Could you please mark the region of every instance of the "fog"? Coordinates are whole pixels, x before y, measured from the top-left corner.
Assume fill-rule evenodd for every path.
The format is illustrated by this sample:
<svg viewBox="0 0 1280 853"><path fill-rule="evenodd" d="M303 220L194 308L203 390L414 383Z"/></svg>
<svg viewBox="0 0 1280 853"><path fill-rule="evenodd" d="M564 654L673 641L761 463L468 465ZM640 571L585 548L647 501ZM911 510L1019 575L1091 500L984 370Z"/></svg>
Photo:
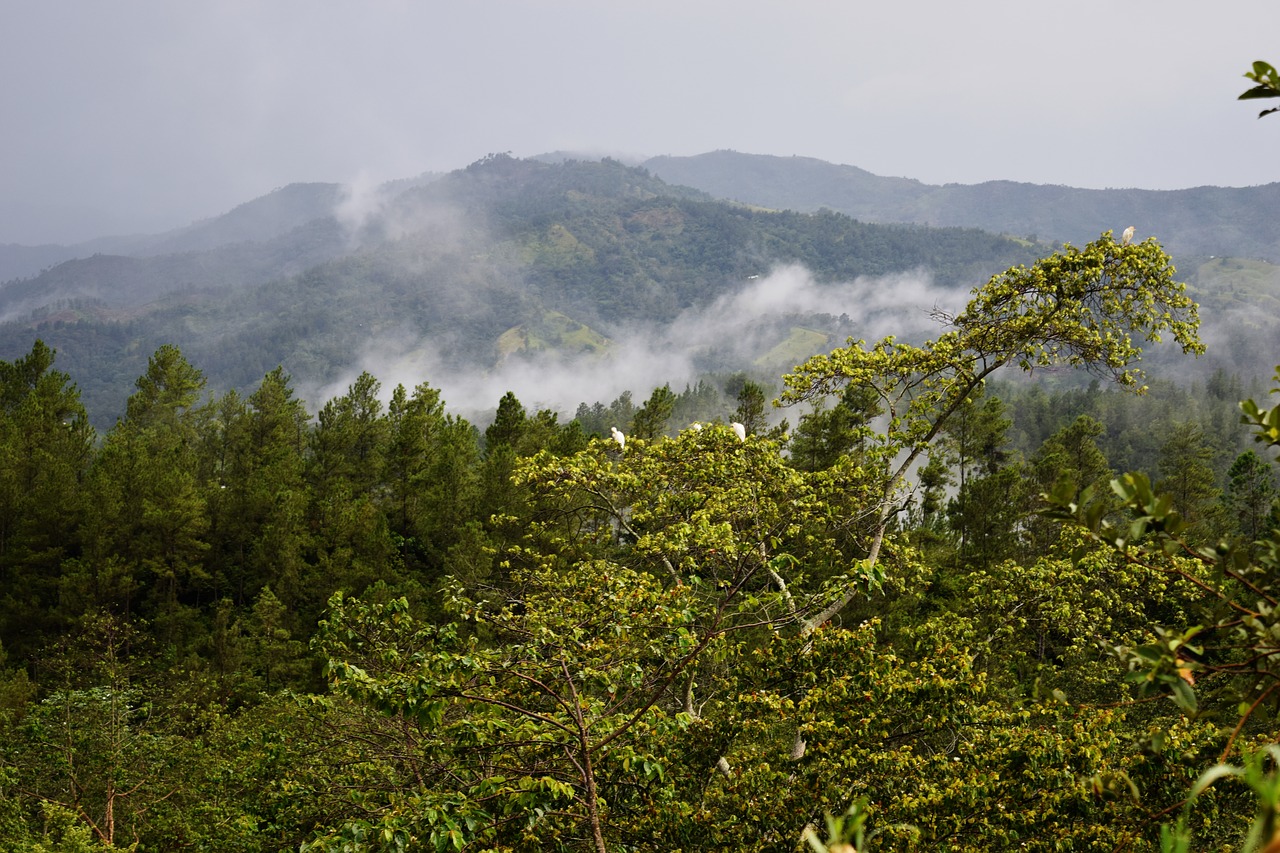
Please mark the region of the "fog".
<svg viewBox="0 0 1280 853"><path fill-rule="evenodd" d="M969 294L937 286L925 271L831 283L817 281L809 270L797 265L786 265L743 283L737 291L703 307L686 310L671 323L615 330L606 354L569 357L549 352L514 355L495 368L461 373L449 368L437 344L406 329L380 335L359 352L349 370L335 381L316 386L299 385L300 396L316 405L343 394L363 370L381 381L385 399L399 383L410 389L423 381L439 389L450 411L481 423L489 419L504 393L512 391L528 410L550 409L569 419L579 403L609 402L630 390L638 405L656 387L669 383L676 392L697 381L710 354L718 362L750 366L753 358L768 347L766 322L782 314L812 314L847 315L853 335L869 341L891 334L907 339L934 335L939 327L931 316L935 310L957 312Z"/></svg>

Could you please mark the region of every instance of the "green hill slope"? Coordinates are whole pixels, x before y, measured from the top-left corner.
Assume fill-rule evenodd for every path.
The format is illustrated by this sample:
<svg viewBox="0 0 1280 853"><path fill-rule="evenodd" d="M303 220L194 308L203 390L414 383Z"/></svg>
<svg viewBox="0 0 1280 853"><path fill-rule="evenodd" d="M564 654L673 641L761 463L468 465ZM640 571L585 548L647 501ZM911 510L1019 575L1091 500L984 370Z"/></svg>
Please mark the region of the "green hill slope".
<svg viewBox="0 0 1280 853"><path fill-rule="evenodd" d="M967 288L1001 268L1030 259L1034 251L1019 242L970 229L870 225L833 213L770 212L712 200L698 191L668 185L648 172L611 161L552 164L495 157L402 193L351 231L326 218L268 241L151 258L96 257L65 264L0 295L0 307L15 316L0 329L0 358L18 357L37 335L59 350L59 365L75 375L99 424L114 417L150 352L162 343L176 343L219 389L250 386L280 363L301 382L331 382L372 346L388 350L431 346L444 370L484 369L511 352L509 330L545 328L548 317L563 317L566 329L589 327L589 335L531 333L531 339L572 351L640 324L668 324L688 310L705 308L781 264L802 264L820 282L927 269L938 284Z"/></svg>

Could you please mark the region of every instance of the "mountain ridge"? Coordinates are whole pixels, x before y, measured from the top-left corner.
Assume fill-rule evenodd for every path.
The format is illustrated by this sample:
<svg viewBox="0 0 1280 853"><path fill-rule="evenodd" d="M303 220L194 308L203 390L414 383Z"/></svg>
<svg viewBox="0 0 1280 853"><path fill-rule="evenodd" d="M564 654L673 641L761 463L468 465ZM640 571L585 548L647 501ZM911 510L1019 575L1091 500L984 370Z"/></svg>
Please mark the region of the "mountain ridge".
<svg viewBox="0 0 1280 853"><path fill-rule="evenodd" d="M110 422L151 352L162 343L177 343L218 389L250 387L278 364L313 386L336 382L370 349L433 352L435 370L453 373L494 368L512 346L498 343L505 332L559 313L568 319L557 339L573 350L575 335L608 339L639 325L662 326L731 296L779 265L798 264L813 272L815 285L927 269L940 285L954 288L1035 256L1031 246L971 229L864 224L837 213L770 212L715 200L702 191L668 184L647 171L610 160L553 164L498 156L378 200L357 216L319 218L268 241L146 257L95 256L62 264L37 276L0 288L0 309L11 320L0 326L0 358L21 356L37 336L59 351L59 366L76 377L99 425ZM749 363L791 333L787 328L750 328L761 353L737 339L737 333L692 357L704 369L727 369L740 360Z"/></svg>
<svg viewBox="0 0 1280 853"><path fill-rule="evenodd" d="M828 208L863 221L969 227L1060 243L1082 244L1104 231L1137 225L1139 236L1155 235L1172 254L1240 256L1280 262L1280 183L1243 187L1194 187L1176 190L1088 189L997 180L974 184L929 185L913 179L880 177L855 166L833 164L813 158L747 154L724 150L686 157L661 156L644 161L643 167L666 180L704 190L716 197L774 208L813 211Z"/></svg>

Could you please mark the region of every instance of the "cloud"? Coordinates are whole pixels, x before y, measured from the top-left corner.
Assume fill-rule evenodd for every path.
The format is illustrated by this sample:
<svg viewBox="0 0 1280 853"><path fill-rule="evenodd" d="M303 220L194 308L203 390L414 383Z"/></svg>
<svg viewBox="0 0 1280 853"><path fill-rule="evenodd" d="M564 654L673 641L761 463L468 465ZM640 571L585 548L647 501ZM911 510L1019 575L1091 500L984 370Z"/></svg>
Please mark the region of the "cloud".
<svg viewBox="0 0 1280 853"><path fill-rule="evenodd" d="M958 311L967 294L935 285L924 270L836 283L820 282L803 266L789 265L743 283L740 288L706 306L688 309L667 326L649 325L611 330L611 348L604 354L566 355L547 351L516 355L493 368L460 373L447 367L442 342L422 338L408 327L371 341L342 376L332 382L299 392L315 405L342 394L361 371L367 371L382 381L385 398L398 383L410 389L424 381L440 389L450 411L481 422L490 417L502 395L511 390L529 410L548 408L570 418L579 403L609 402L628 389L638 401L646 398L653 388L669 383L676 391L695 381L713 364L751 370L754 359L777 342L779 320L790 315L847 315L850 334L872 341L891 333L909 339L934 335L939 327L930 315L935 309Z"/></svg>
<svg viewBox="0 0 1280 853"><path fill-rule="evenodd" d="M361 170L353 180L343 186L340 199L334 208L333 215L349 235L357 234L375 217L379 216L385 208L388 199L379 182L375 181L367 170Z"/></svg>

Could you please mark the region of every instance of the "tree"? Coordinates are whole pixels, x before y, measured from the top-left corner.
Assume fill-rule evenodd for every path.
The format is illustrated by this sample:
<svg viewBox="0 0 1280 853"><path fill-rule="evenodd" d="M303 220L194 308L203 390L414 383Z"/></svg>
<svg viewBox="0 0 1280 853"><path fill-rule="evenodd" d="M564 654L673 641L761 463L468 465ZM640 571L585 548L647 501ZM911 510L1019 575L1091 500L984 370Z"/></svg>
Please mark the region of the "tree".
<svg viewBox="0 0 1280 853"><path fill-rule="evenodd" d="M958 492L947 508L948 521L959 538L958 553L961 563L968 567L990 567L996 562L1013 558L1020 553L1021 525L1026 516L1029 499L1025 466L1019 464L1002 467L982 476L971 478Z"/></svg>
<svg viewBox="0 0 1280 853"><path fill-rule="evenodd" d="M1255 543L1266 538L1269 531L1275 526L1274 505L1280 493L1277 489L1274 470L1258 454L1251 450L1238 455L1228 472L1228 486L1224 496L1224 502L1240 536L1248 543Z"/></svg>
<svg viewBox="0 0 1280 853"><path fill-rule="evenodd" d="M1062 484L1078 493L1087 488L1094 488L1111 479L1112 472L1106 457L1098 447L1097 439L1105 434L1105 428L1101 422L1087 415L1079 415L1072 423L1057 431L1044 442L1031 461L1036 482L1046 494Z"/></svg>
<svg viewBox="0 0 1280 853"><path fill-rule="evenodd" d="M84 501L82 481L90 463L94 435L76 389L66 374L53 369L55 353L37 339L29 354L12 362L0 362L0 625L0 640L13 652L27 656L42 639L59 597L57 586L61 562L79 555Z"/></svg>
<svg viewBox="0 0 1280 853"><path fill-rule="evenodd" d="M967 307L956 316L937 315L950 327L935 340L916 347L887 337L869 348L862 342L811 359L785 378L784 403L817 399L854 385L874 389L889 421L884 434L875 438L872 461L880 482L867 561L874 566L891 525L902 506L907 477L953 415L973 396L987 377L1004 366L1015 365L1027 371L1058 365L1078 367L1109 377L1124 387L1141 391L1142 373L1134 364L1142 349L1133 337L1155 342L1167 331L1184 351L1201 353L1196 306L1174 279L1171 261L1152 238L1139 244L1121 245L1108 232L1079 250L1070 246L1030 267L1011 268L977 289ZM829 620L852 600L855 590L847 590L807 622L810 631Z"/></svg>
<svg viewBox="0 0 1280 853"><path fill-rule="evenodd" d="M444 410L439 391L424 383L416 387L411 397L402 384L395 388L388 408L389 442L387 453L387 478L389 490L388 510L394 532L403 537L413 537L424 513L419 505L427 472L435 456L435 434L443 422Z"/></svg>
<svg viewBox="0 0 1280 853"><path fill-rule="evenodd" d="M182 418L199 399L205 384L205 378L201 372L188 363L176 346L165 343L149 358L147 370L136 382L136 390L126 403L126 420L136 427L147 427L159 422L173 422Z"/></svg>
<svg viewBox="0 0 1280 853"><path fill-rule="evenodd" d="M998 398L986 396L980 387L970 399L958 407L941 431L936 449L952 461L957 470L957 493L947 507L947 515L957 538L960 558L984 565L1012 556L1017 544L1016 525L1023 518L1026 499L1022 464L1010 465L1008 431L1013 421L1006 416L1004 403Z"/></svg>
<svg viewBox="0 0 1280 853"><path fill-rule="evenodd" d="M1031 486L1038 501L1040 495L1053 493L1056 489L1073 490L1077 495L1086 489L1096 492L1112 478L1113 474L1106 456L1098 447L1097 440L1106 433L1102 423L1087 415L1079 415L1072 423L1065 426L1046 439L1030 462ZM1050 552L1053 544L1060 535L1060 525L1035 512L1026 519L1028 546L1032 558Z"/></svg>
<svg viewBox="0 0 1280 853"><path fill-rule="evenodd" d="M744 380L742 386L736 397L738 405L733 414L733 420L743 424L747 435L754 435L763 431L766 426L765 411L766 396L764 388L757 383L750 380Z"/></svg>
<svg viewBox="0 0 1280 853"><path fill-rule="evenodd" d="M143 606L157 621L166 640L180 646L192 640L194 594L208 590L210 579L205 569L209 523L206 491L200 485L199 433L201 420L209 414L209 407L195 407L204 385L203 375L183 358L178 348L166 345L155 352L127 405L127 416L110 431L90 471L85 549L82 560L68 567L72 583L88 608L100 607L127 617L134 614L135 594L144 590Z"/></svg>
<svg viewBox="0 0 1280 853"><path fill-rule="evenodd" d="M808 604L804 569L817 572L847 563L822 530L821 480L790 468L769 438L742 443L726 427L714 425L660 442L638 442L619 460L610 442L598 440L570 458L543 453L520 462L514 479L532 501L525 538L502 554L511 574L496 595L452 591L455 623L434 628L415 621L405 601L376 605L334 597L320 639L334 688L345 697L383 712L389 730L405 731L410 748L396 759L399 796L381 795L371 816L326 833L321 846L336 847L352 835L406 832L406 843L445 839L494 847L519 847L535 834L542 849L631 845L653 830L655 815L689 795L689 769L699 778L723 759L702 724L694 746L680 733L707 716L734 687L743 645L797 623ZM670 762L680 763L680 779L667 772Z"/></svg>
<svg viewBox="0 0 1280 853"><path fill-rule="evenodd" d="M860 455L870 437L870 422L881 413L879 396L872 387L850 385L843 390L837 403L830 409L822 408L822 399L816 400L814 409L801 417L790 445L791 458L796 467L808 471L829 470L843 455Z"/></svg>
<svg viewBox="0 0 1280 853"><path fill-rule="evenodd" d="M1212 462L1216 454L1199 423L1174 423L1161 447L1158 470L1162 478L1155 483L1155 489L1172 499L1174 508L1189 526L1188 533L1201 542L1215 541L1223 533L1227 523L1222 517L1221 491L1217 486Z"/></svg>
<svg viewBox="0 0 1280 853"><path fill-rule="evenodd" d="M314 534L309 540L312 550L308 557L312 573L301 586L306 595L306 614L309 620L318 616L329 593L336 589L360 590L378 578L394 577L396 551L382 505L390 427L379 398L380 382L365 371L349 386L347 393L326 403L318 414L316 428L311 432L308 477L311 487L311 501L307 521ZM292 603L292 591L282 584L278 591L283 600Z"/></svg>
<svg viewBox="0 0 1280 853"><path fill-rule="evenodd" d="M382 404L378 397L381 385L371 374L363 371L349 387L346 394L328 401L319 412L316 428L311 437L311 476L321 500L325 500L330 492L348 490L353 496L369 496L382 477L388 425L382 416Z"/></svg>
<svg viewBox="0 0 1280 853"><path fill-rule="evenodd" d="M407 560L437 576L444 565L448 551L455 545L467 523L476 517L478 452L474 431L469 423L445 414L440 392L423 382L409 396L401 385L396 388L388 408L390 442L387 453L387 509L393 535L400 537L402 553Z"/></svg>
<svg viewBox="0 0 1280 853"><path fill-rule="evenodd" d="M305 477L310 418L302 401L295 397L287 374L279 367L264 376L258 387L245 401L228 394L218 407L218 416L206 423L211 522L210 566L221 594L230 595L238 606L245 606L269 583L289 608L296 608L304 601L305 570L304 561L311 539L306 520L310 491Z"/></svg>
<svg viewBox="0 0 1280 853"><path fill-rule="evenodd" d="M486 452L491 452L502 446L515 447L524 430L527 418L526 411L513 392L507 391L500 400L494 421L485 431L485 440Z"/></svg>
<svg viewBox="0 0 1280 853"><path fill-rule="evenodd" d="M337 691L384 711L405 730L413 750L410 768L418 782L403 778L404 789L373 813L374 837L394 827L419 843L434 847L443 840L513 848L537 839L541 849L572 849L582 845L606 853L604 806L621 808L628 788L661 780L662 768L648 756L645 743L678 725L678 720L653 705L706 643L689 634L688 589L663 590L652 576L630 572L625 567L591 563L568 575L548 569L517 575L522 588L519 606L485 607L463 601L466 616L493 632L495 643L480 646L459 636L457 626L433 629L413 623L403 600L371 608L334 597L319 640L329 659L328 671ZM394 648L403 662L388 664L387 653ZM413 810L397 807L408 792Z"/></svg>
<svg viewBox="0 0 1280 853"><path fill-rule="evenodd" d="M1129 518L1117 522L1109 518L1110 505L1087 492L1075 500L1064 489L1054 496L1057 516L1075 523L1095 540L1113 549L1127 562L1196 584L1202 595L1198 625L1185 618L1182 624L1153 625L1146 643L1116 646L1114 653L1129 666L1128 680L1138 685L1140 697L1167 696L1191 718L1206 712L1237 720L1218 756L1218 766L1209 768L1187 798L1187 808L1213 781L1227 775L1252 774L1254 793L1259 795L1260 812L1252 833L1258 842L1280 843L1280 832L1274 825L1274 774L1263 777L1259 754L1250 747L1272 740L1271 724L1259 725L1260 718L1280 713L1280 657L1276 653L1276 637L1280 635L1280 532L1272 527L1258 543L1202 544L1170 495L1160 495L1144 475L1128 473L1110 483ZM1252 425L1256 440L1271 448L1280 447L1280 405L1266 410L1250 399L1241 403L1245 423ZM1165 832L1187 848L1190 842L1185 816ZM1246 771L1224 765L1235 754L1243 760Z"/></svg>
<svg viewBox="0 0 1280 853"><path fill-rule="evenodd" d="M630 428L632 435L637 439L652 440L660 437L664 434L675 405L676 399L668 384L654 389L649 399L633 417Z"/></svg>
<svg viewBox="0 0 1280 853"><path fill-rule="evenodd" d="M56 676L48 681L49 695L32 711L27 725L14 733L0 755L20 769L19 788L23 798L47 806L57 806L89 828L98 843L108 848L128 837L135 841L151 818L150 812L170 797L181 785L176 739L168 735L140 689L141 651L146 642L136 629L110 615L91 615L82 620L79 633L65 637L47 653L45 664Z"/></svg>
<svg viewBox="0 0 1280 853"><path fill-rule="evenodd" d="M305 644L291 637L286 608L274 594L269 586L265 586L258 597L246 622L239 632L248 647L248 662L261 677L264 689L268 692L304 682L309 663L304 656Z"/></svg>

